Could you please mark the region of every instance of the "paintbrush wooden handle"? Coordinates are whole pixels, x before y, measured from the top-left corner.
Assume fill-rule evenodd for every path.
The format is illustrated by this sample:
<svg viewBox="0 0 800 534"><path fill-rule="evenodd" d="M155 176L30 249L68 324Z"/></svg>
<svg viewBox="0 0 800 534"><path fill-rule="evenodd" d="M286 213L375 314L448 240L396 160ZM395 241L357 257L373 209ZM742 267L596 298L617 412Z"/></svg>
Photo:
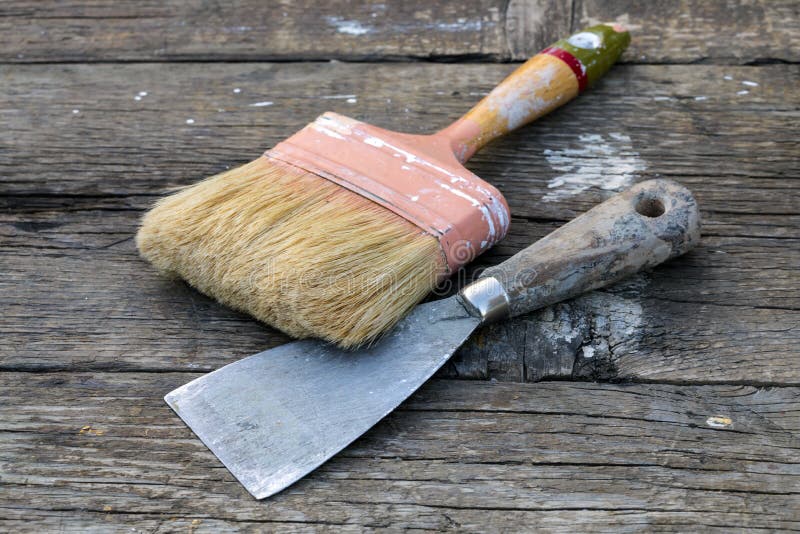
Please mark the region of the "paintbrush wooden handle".
<svg viewBox="0 0 800 534"><path fill-rule="evenodd" d="M469 286L464 289L468 301L495 303L480 313L486 319L498 319L505 315L516 316L572 297L584 292L611 284L642 269L651 267L686 252L700 241L700 218L697 203L688 189L670 180L651 180L638 184L595 207L499 265L487 269L476 284L483 284L481 299L469 299L469 292L478 293ZM487 299L488 291L492 286L502 299ZM490 313L494 309L501 309L503 313Z"/></svg>
<svg viewBox="0 0 800 534"><path fill-rule="evenodd" d="M437 134L448 138L456 156L462 163L488 142L532 121L569 101L603 75L619 57L630 41L630 34L618 26L598 25L579 32L550 46L524 63L459 120Z"/></svg>

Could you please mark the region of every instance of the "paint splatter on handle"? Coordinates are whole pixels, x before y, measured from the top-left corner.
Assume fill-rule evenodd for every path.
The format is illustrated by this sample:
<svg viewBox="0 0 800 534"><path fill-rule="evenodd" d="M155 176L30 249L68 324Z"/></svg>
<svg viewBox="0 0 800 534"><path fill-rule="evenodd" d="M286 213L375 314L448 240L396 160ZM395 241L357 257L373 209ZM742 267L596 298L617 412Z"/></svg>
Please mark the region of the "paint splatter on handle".
<svg viewBox="0 0 800 534"><path fill-rule="evenodd" d="M569 101L602 76L620 56L630 42L630 34L618 25L596 25L555 43L524 63L459 120L439 133L449 139L459 160L463 163L476 151L490 141L538 118Z"/></svg>

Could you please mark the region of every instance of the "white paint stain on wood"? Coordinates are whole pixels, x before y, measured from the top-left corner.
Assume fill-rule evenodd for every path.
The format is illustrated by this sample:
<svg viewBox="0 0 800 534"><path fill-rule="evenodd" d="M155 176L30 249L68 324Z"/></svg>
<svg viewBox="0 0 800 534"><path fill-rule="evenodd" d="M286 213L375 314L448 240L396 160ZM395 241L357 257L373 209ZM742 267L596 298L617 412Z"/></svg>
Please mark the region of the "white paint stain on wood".
<svg viewBox="0 0 800 534"><path fill-rule="evenodd" d="M582 17L583 26L588 27L600 24L604 24L608 25L617 23L632 33L636 33L644 27L640 24L637 24L633 21L628 13L624 13L611 20L605 17L601 18L591 17Z"/></svg>
<svg viewBox="0 0 800 534"><path fill-rule="evenodd" d="M482 20L474 20L470 21L460 17L455 23L437 23L432 27L438 31L449 32L472 31L480 31L483 25Z"/></svg>
<svg viewBox="0 0 800 534"><path fill-rule="evenodd" d="M262 102L258 102L251 104L250 103L250 107L265 107L273 105L273 101L260 101Z"/></svg>
<svg viewBox="0 0 800 534"><path fill-rule="evenodd" d="M542 197L543 201L557 201L576 195L593 188L609 191L620 191L633 184L638 174L648 167L633 148L630 136L620 133L610 133L605 135L597 134L583 134L579 136L577 146L553 150L545 149L544 154L550 166L561 174L548 181L548 188L552 190Z"/></svg>
<svg viewBox="0 0 800 534"><path fill-rule="evenodd" d="M465 18L459 18L454 22L439 22L431 23L427 22L413 21L406 23L394 24L393 30L409 33L425 30L429 30L439 32L479 32L486 26L493 26L497 22L489 20L469 20ZM375 27L371 25L357 20L349 19L339 16L327 16L326 20L330 26L334 27L338 33L355 36L359 36L377 31ZM378 13L371 13L371 18L378 18Z"/></svg>
<svg viewBox="0 0 800 534"><path fill-rule="evenodd" d="M328 23L336 29L338 33L357 36L369 33L373 31L372 27L363 24L356 20L349 20L339 16L328 16L326 19Z"/></svg>

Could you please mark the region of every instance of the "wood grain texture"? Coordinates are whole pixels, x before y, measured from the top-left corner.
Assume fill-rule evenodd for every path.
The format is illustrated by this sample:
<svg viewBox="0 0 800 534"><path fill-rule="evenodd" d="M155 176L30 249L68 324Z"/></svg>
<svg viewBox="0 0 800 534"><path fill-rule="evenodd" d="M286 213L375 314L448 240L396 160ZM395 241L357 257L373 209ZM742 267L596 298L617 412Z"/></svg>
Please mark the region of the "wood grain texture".
<svg viewBox="0 0 800 534"><path fill-rule="evenodd" d="M499 59L506 57L503 0L471 0L460 2L387 2L338 0L322 2L300 2L282 0L266 3L253 0L240 0L222 3L204 0L122 3L105 0L86 2L43 2L15 1L4 3L0 11L0 58L9 62L96 61L266 60L389 59Z"/></svg>
<svg viewBox="0 0 800 534"><path fill-rule="evenodd" d="M6 302L0 330L6 343L0 346L0 361L5 369L214 369L225 363L284 342L286 338L212 302L179 283L160 279L136 254L131 240L141 213L164 192L252 158L328 108L380 125L404 131L430 131L458 116L513 67L500 65L294 64L172 65L145 65L17 66L3 69L7 91L0 101L8 126L0 132L2 180L0 240ZM704 239L696 252L610 290L482 331L443 372L447 376L512 380L573 377L703 383L800 384L800 370L795 362L800 304L796 267L800 263L797 146L798 66L773 65L754 67L680 66L624 66L613 70L599 86L556 113L492 145L476 156L469 166L504 192L515 215L508 238L473 267L497 264L609 195L597 186L547 202L541 199L562 188L548 186L563 173L599 175L615 180L630 172L632 181L659 176L676 179L694 191L702 210ZM614 155L611 166L602 151L586 150L585 135L598 136ZM579 154L566 168L564 156Z"/></svg>
<svg viewBox="0 0 800 534"><path fill-rule="evenodd" d="M626 530L706 528L758 528L789 531L800 527L796 504L800 489L800 474L796 469L800 397L797 388L761 389L730 386L682 387L663 385L620 386L564 382L531 385L433 381L362 438L314 473L268 501L253 501L224 468L161 401L162 393L197 375L189 373L73 373L3 373L0 391L10 402L0 406L1 525L8 530L29 528L32 523L45 530L104 531L130 525L167 530L219 531L243 529L393 529L516 530L527 524L563 533L577 528ZM727 427L710 427L709 416L731 421ZM773 408L796 417L774 419Z"/></svg>
<svg viewBox="0 0 800 534"><path fill-rule="evenodd" d="M800 423L800 325L799 82L800 18L797 1L470 0L462 2L213 2L202 0L128 3L12 0L0 4L0 479L0 532L178 532L428 530L487 531L800 531L798 459ZM622 62L597 87L549 117L484 149L469 166L505 192L515 216L509 237L472 268L497 264L608 196L602 188L654 177L674 178L694 191L702 208L704 239L696 252L612 287L478 332L439 376L485 380L434 380L344 453L273 500L254 502L162 401L164 393L208 370L288 340L284 336L214 303L179 283L159 278L135 253L132 236L143 210L169 190L251 159L328 109L401 131L432 131L457 118L514 68L496 62L519 61L575 29L603 20L630 26L634 39Z"/></svg>
<svg viewBox="0 0 800 534"><path fill-rule="evenodd" d="M432 132L456 119L514 69L510 65L301 64L220 64L211 69L198 64L172 65L166 73L160 64L5 67L3 72L6 91L0 98L8 122L0 137L4 151L0 157L5 195L160 195L169 188L186 184L254 158L325 111L332 110L382 127L409 132ZM621 163L646 161L639 175L673 177L697 192L707 211L761 215L795 215L797 204L790 192L798 158L795 149L799 67L794 65L737 67L671 66L616 66L596 88L548 116L484 149L469 162L472 170L504 190L517 217L568 219L605 196L589 189L585 196L565 195L562 202L537 202L549 192L548 181L558 174L545 155L584 147L583 135L600 136L601 143L613 141L612 133L631 138L619 144L626 152ZM596 152L587 152L578 163L603 161ZM618 167L604 172L623 174ZM109 179L124 173L126 180Z"/></svg>
<svg viewBox="0 0 800 534"><path fill-rule="evenodd" d="M623 61L635 63L677 63L702 62L739 64L769 61L798 62L800 10L793 0L708 1L703 0L644 2L629 0L472 0L456 2L379 2L371 0L314 2L236 0L222 4L205 0L124 3L96 0L90 2L13 0L0 6L0 62L31 62L297 60L470 60L493 61L522 60L571 32L600 22L617 21L629 26L635 39Z"/></svg>

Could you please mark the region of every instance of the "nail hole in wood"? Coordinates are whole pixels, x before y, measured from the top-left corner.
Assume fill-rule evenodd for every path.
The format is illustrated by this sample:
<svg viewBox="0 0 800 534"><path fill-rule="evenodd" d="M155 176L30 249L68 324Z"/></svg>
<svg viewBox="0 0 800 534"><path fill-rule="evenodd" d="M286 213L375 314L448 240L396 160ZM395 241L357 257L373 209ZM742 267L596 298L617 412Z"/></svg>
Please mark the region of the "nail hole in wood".
<svg viewBox="0 0 800 534"><path fill-rule="evenodd" d="M664 204L660 199L653 197L642 197L638 202L635 209L640 214L647 217L654 218L658 217L664 214L665 210Z"/></svg>

